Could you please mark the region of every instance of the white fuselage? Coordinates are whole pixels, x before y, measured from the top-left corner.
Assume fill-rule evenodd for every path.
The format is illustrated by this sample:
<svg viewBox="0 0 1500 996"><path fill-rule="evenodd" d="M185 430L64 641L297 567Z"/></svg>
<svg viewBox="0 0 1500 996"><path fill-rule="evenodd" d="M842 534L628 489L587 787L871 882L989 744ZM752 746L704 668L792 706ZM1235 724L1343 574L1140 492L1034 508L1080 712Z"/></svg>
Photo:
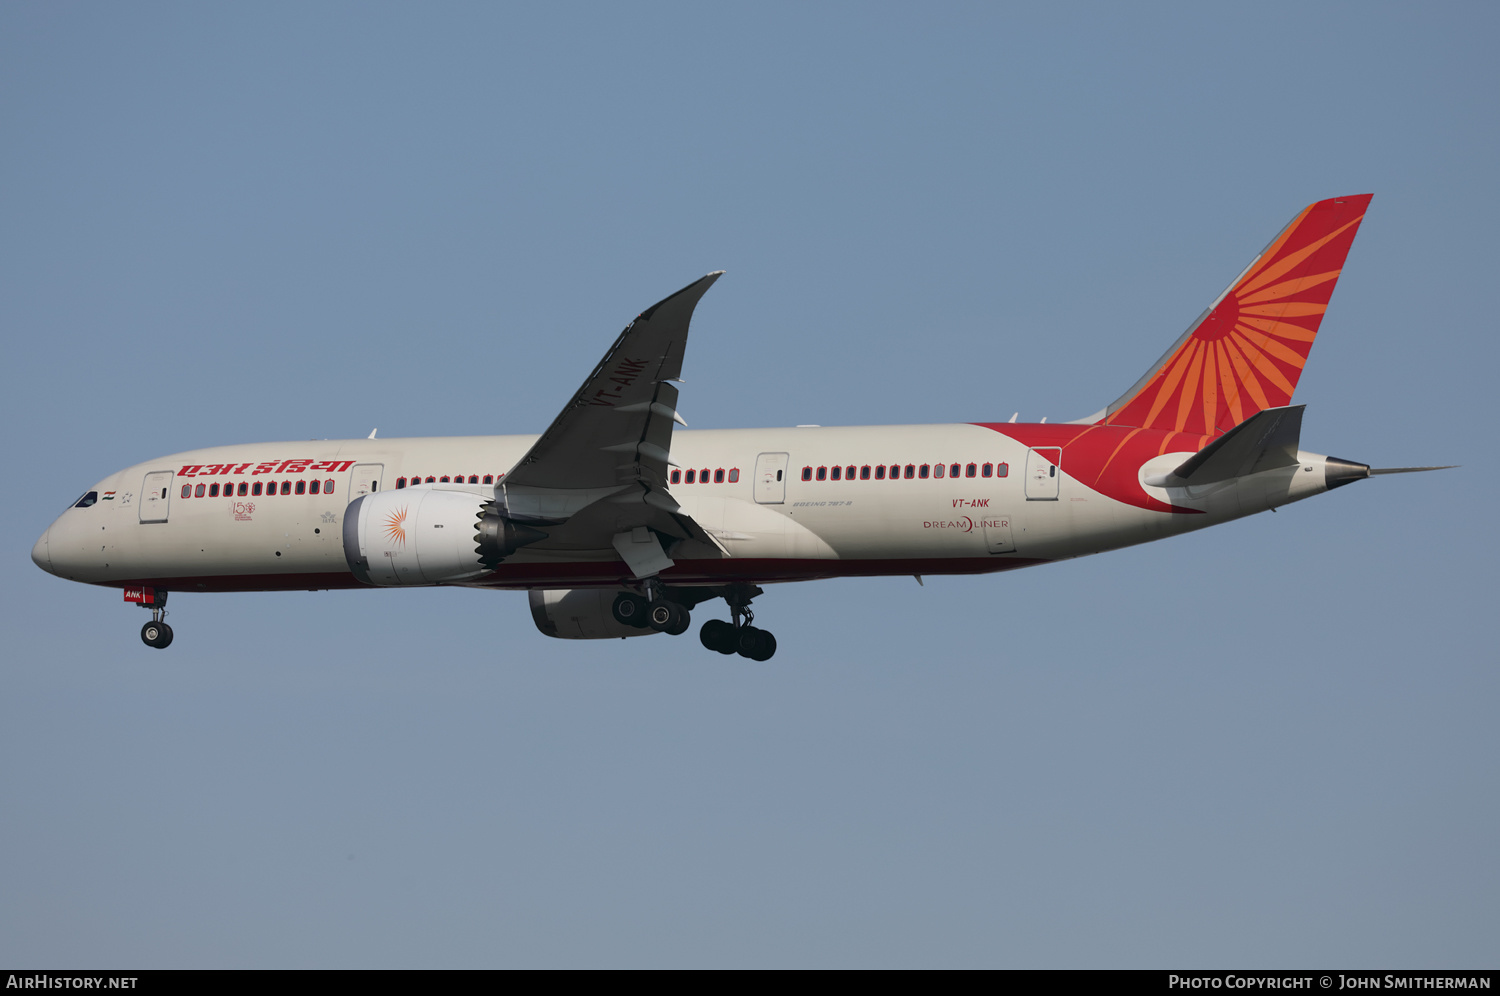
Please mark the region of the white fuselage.
<svg viewBox="0 0 1500 996"><path fill-rule="evenodd" d="M1322 456L1300 453L1300 464L1217 485L1197 494L1138 483L1182 463L1195 449L1175 449L1129 466L1130 494L1107 494L1069 473L1069 461L1024 435L1054 426L945 425L685 431L673 435L671 497L723 547L685 544L661 580L674 584L761 583L839 576L990 572L1100 552L1221 522L1325 491ZM152 585L177 592L362 587L351 571L341 537L345 508L365 492L417 486L494 496L496 485L536 441L534 436L480 436L245 444L180 453L121 470L96 484L97 502L65 511L37 541L32 557L47 571L72 580L110 586ZM461 583L507 588L559 588L618 585L631 579L625 564L612 549L556 549L540 543L511 555L491 574Z"/></svg>

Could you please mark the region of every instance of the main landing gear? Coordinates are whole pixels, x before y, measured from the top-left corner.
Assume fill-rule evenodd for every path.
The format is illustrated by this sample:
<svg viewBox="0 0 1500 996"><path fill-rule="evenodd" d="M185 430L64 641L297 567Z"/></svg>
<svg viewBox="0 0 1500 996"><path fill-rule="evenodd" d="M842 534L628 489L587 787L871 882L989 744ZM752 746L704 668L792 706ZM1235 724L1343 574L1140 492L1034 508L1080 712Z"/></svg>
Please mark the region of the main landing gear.
<svg viewBox="0 0 1500 996"><path fill-rule="evenodd" d="M680 635L688 629L691 621L689 607L722 596L728 604L733 622L709 619L700 630L700 640L705 648L726 655L736 654L755 661L768 661L777 649L775 637L768 631L753 626L754 614L749 607L749 602L763 591L754 585L731 585L718 588L690 588L674 589L669 596L659 583L649 582L645 594L622 591L613 602L613 615L618 622L639 629L649 628L672 635Z"/></svg>
<svg viewBox="0 0 1500 996"><path fill-rule="evenodd" d="M671 635L680 635L689 628L691 621L689 609L678 602L659 596L650 599L628 592L621 592L613 603L613 613L617 621L625 625L641 629L648 628Z"/></svg>
<svg viewBox="0 0 1500 996"><path fill-rule="evenodd" d="M736 653L751 660L766 661L774 655L776 648L776 639L770 632L747 624L738 626L726 621L714 619L705 623L700 631L700 640L706 648L727 655Z"/></svg>
<svg viewBox="0 0 1500 996"><path fill-rule="evenodd" d="M152 602L141 602L141 607L151 609L153 619L142 627L141 638L146 645L158 649L165 649L173 641L173 632L170 626L164 622L167 591L155 590Z"/></svg>

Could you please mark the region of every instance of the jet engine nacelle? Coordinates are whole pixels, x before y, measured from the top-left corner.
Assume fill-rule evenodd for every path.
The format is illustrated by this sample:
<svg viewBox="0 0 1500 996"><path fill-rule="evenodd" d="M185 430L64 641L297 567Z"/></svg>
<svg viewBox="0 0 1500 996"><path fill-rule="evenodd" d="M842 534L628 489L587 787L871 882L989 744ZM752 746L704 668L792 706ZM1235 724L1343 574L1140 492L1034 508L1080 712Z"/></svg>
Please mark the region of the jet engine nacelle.
<svg viewBox="0 0 1500 996"><path fill-rule="evenodd" d="M402 586L460 582L480 578L520 547L543 538L547 535L501 516L492 499L466 491L413 488L365 495L347 506L343 527L343 546L349 568L361 582L379 586Z"/></svg>
<svg viewBox="0 0 1500 996"><path fill-rule="evenodd" d="M538 630L548 636L565 639L601 639L651 635L657 630L627 626L617 621L613 614L613 602L622 589L600 588L593 589L531 590L527 593L533 618Z"/></svg>

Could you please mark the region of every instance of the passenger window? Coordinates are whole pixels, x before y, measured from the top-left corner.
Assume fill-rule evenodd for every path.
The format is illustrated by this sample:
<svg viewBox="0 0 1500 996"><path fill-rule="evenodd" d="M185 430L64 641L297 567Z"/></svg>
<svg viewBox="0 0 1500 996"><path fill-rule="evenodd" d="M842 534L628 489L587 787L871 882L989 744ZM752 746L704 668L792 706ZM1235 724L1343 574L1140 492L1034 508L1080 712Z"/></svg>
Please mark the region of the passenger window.
<svg viewBox="0 0 1500 996"><path fill-rule="evenodd" d="M860 468L860 480L869 480L871 476L871 468L869 465L865 465Z"/></svg>
<svg viewBox="0 0 1500 996"><path fill-rule="evenodd" d="M993 472L992 464L988 463L982 464L982 477L987 478L991 477Z"/></svg>
<svg viewBox="0 0 1500 996"><path fill-rule="evenodd" d="M850 465L846 468L846 472L845 476L847 480L851 480L855 479L856 469L855 465Z"/></svg>
<svg viewBox="0 0 1500 996"><path fill-rule="evenodd" d="M669 481L672 484L677 484L681 482L681 471L675 469L670 472Z"/></svg>
<svg viewBox="0 0 1500 996"><path fill-rule="evenodd" d="M891 465L889 475L891 480L898 479L901 473L899 465Z"/></svg>
<svg viewBox="0 0 1500 996"><path fill-rule="evenodd" d="M886 473L886 469L885 465L877 465L875 468L875 480L881 480L885 479Z"/></svg>
<svg viewBox="0 0 1500 996"><path fill-rule="evenodd" d="M203 497L205 494L206 486L200 483L195 486L194 497Z"/></svg>
<svg viewBox="0 0 1500 996"><path fill-rule="evenodd" d="M488 474L484 475L482 483L487 484L494 484L494 475Z"/></svg>
<svg viewBox="0 0 1500 996"><path fill-rule="evenodd" d="M915 465L906 465L905 472L905 479L911 479L914 477L915 469Z"/></svg>
<svg viewBox="0 0 1500 996"><path fill-rule="evenodd" d="M291 481L282 481L280 488L280 495L289 495L291 492Z"/></svg>
<svg viewBox="0 0 1500 996"><path fill-rule="evenodd" d="M306 483L303 479L296 482L295 489L295 494L302 495L306 493Z"/></svg>
<svg viewBox="0 0 1500 996"><path fill-rule="evenodd" d="M924 464L919 467L919 478L926 479L929 477L929 465Z"/></svg>
<svg viewBox="0 0 1500 996"><path fill-rule="evenodd" d="M965 473L967 478L975 478L977 468L975 463L969 463L966 467Z"/></svg>
<svg viewBox="0 0 1500 996"><path fill-rule="evenodd" d="M467 483L474 484L479 483L479 479L478 475L470 475Z"/></svg>
<svg viewBox="0 0 1500 996"><path fill-rule="evenodd" d="M720 468L715 470L714 477L714 483L724 483L725 477L725 473L724 469Z"/></svg>
<svg viewBox="0 0 1500 996"><path fill-rule="evenodd" d="M188 484L182 485L181 498L188 498L191 494L192 485ZM82 500L81 498L79 507L87 507L81 505Z"/></svg>
<svg viewBox="0 0 1500 996"><path fill-rule="evenodd" d="M730 468L728 479L730 483L737 483L739 479L740 473L739 468Z"/></svg>
<svg viewBox="0 0 1500 996"><path fill-rule="evenodd" d="M934 477L940 479L944 477L945 473L945 465L939 464L934 466Z"/></svg>
<svg viewBox="0 0 1500 996"><path fill-rule="evenodd" d="M335 489L335 483L334 479L326 479L324 483L324 494L332 494Z"/></svg>
<svg viewBox="0 0 1500 996"><path fill-rule="evenodd" d="M827 479L827 468L821 466L817 469L816 476L816 480L822 481Z"/></svg>
<svg viewBox="0 0 1500 996"><path fill-rule="evenodd" d="M426 479L426 483L436 483L436 478L429 475Z"/></svg>
<svg viewBox="0 0 1500 996"><path fill-rule="evenodd" d="M399 477L396 482L396 486L397 490L406 488L407 480L405 477Z"/></svg>
<svg viewBox="0 0 1500 996"><path fill-rule="evenodd" d="M262 482L253 482L251 489L252 496L260 496L262 493Z"/></svg>
<svg viewBox="0 0 1500 996"><path fill-rule="evenodd" d="M810 481L812 478L812 468L809 466L805 466L802 470L801 479L804 481Z"/></svg>
<svg viewBox="0 0 1500 996"><path fill-rule="evenodd" d="M443 483L450 483L450 477L447 475L442 475L439 480Z"/></svg>
<svg viewBox="0 0 1500 996"><path fill-rule="evenodd" d="M831 470L830 476L832 480L837 480L841 479L842 468L839 466L834 466Z"/></svg>
<svg viewBox="0 0 1500 996"><path fill-rule="evenodd" d="M316 480L310 481L309 493L314 494L318 494L320 490L320 481Z"/></svg>
<svg viewBox="0 0 1500 996"><path fill-rule="evenodd" d="M218 497L220 485L216 483L210 485L209 493L209 497Z"/></svg>
<svg viewBox="0 0 1500 996"><path fill-rule="evenodd" d="M246 482L239 482L237 489L238 496L247 496L248 490L248 486Z"/></svg>
<svg viewBox="0 0 1500 996"><path fill-rule="evenodd" d="M690 469L685 472L685 483L690 484L695 483L696 471L692 469Z"/></svg>
<svg viewBox="0 0 1500 996"><path fill-rule="evenodd" d="M1008 463L998 463L996 466L996 477L1008 477Z"/></svg>
<svg viewBox="0 0 1500 996"><path fill-rule="evenodd" d="M958 477L960 473L960 465L956 463L951 465L950 472L950 477ZM971 471L968 475L971 477L975 475Z"/></svg>
<svg viewBox="0 0 1500 996"><path fill-rule="evenodd" d="M710 473L708 468L702 468L699 473L699 482L704 484L709 483L710 477Z"/></svg>

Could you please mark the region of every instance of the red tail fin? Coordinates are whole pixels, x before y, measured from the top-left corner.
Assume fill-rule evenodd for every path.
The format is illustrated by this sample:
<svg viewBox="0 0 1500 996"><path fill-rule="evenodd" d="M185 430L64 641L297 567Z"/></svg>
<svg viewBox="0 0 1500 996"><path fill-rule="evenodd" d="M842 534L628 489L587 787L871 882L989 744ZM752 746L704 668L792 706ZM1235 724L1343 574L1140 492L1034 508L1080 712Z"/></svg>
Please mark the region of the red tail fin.
<svg viewBox="0 0 1500 996"><path fill-rule="evenodd" d="M1303 210L1135 386L1092 422L1210 435L1224 432L1266 408L1288 406L1352 241L1373 195L1366 194L1320 201Z"/></svg>

